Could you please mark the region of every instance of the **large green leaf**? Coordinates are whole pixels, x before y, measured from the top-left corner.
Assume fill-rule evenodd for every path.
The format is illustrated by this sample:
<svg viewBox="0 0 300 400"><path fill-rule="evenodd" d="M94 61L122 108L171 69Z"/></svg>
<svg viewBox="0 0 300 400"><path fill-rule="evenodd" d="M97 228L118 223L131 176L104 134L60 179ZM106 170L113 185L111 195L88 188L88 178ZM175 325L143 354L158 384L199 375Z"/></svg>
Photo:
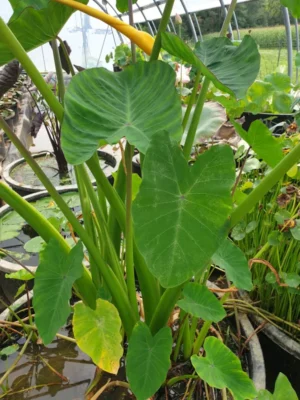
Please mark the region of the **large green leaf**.
<svg viewBox="0 0 300 400"><path fill-rule="evenodd" d="M298 397L287 377L283 374L279 373L275 383L275 387L273 395L269 392L270 391L264 390L260 391L258 396L258 400L292 400L298 400Z"/></svg>
<svg viewBox="0 0 300 400"><path fill-rule="evenodd" d="M207 357L199 357L194 354L191 358L192 363L199 377L211 386L220 389L226 388L229 389L233 396L234 400L256 399L257 393L253 383L246 373L242 369L241 363L238 357L226 346L218 339L214 337L208 337L204 343L204 349Z"/></svg>
<svg viewBox="0 0 300 400"><path fill-rule="evenodd" d="M8 25L14 34L27 52L38 47L56 37L74 11L72 8L55 2L56 1L42 0L38 1L30 0L30 2L24 1L11 0L11 3L14 9L14 13L9 22ZM15 58L9 47L5 43L0 40L0 65L5 64ZM87 4L89 0L75 0L81 3Z"/></svg>
<svg viewBox="0 0 300 400"><path fill-rule="evenodd" d="M300 18L300 1L298 0L281 0L281 4L289 9L294 18Z"/></svg>
<svg viewBox="0 0 300 400"><path fill-rule="evenodd" d="M241 125L232 120L231 120L237 132L252 148L258 156L260 158L264 160L269 166L274 167L281 161L284 157L281 144L279 142L276 138L272 136L271 132L263 122L259 120L253 121L247 133L241 126Z"/></svg>
<svg viewBox="0 0 300 400"><path fill-rule="evenodd" d="M138 400L147 400L157 391L165 380L170 366L170 357L172 350L172 336L171 329L167 327L163 328L153 337L148 327L145 323L139 322L135 327L130 338L126 362L126 370L130 387L137 399Z"/></svg>
<svg viewBox="0 0 300 400"><path fill-rule="evenodd" d="M127 10L128 12L128 1L126 0L116 0L116 6L118 10L122 13L126 12ZM138 1L137 0L133 0L132 3L133 4L134 4Z"/></svg>
<svg viewBox="0 0 300 400"><path fill-rule="evenodd" d="M167 133L163 132L154 137L146 154L143 169L143 180L138 194L133 205L133 215L137 245L145 258L149 269L158 280L163 287L174 287L186 281L194 275L204 270L212 256L226 236L228 219L232 206L230 191L234 181L235 171L232 151L229 146L214 146L199 157L193 166L188 165L177 143L171 141Z"/></svg>
<svg viewBox="0 0 300 400"><path fill-rule="evenodd" d="M211 137L217 133L219 129L227 120L226 110L219 104L215 102L206 102L204 105L199 122L197 128L194 142L201 142L201 140L206 140ZM195 107L193 107L190 114L185 131L182 138L182 143L184 143L192 120L194 113ZM183 109L183 113L187 110Z"/></svg>
<svg viewBox="0 0 300 400"><path fill-rule="evenodd" d="M82 263L83 257L83 247L80 240L73 249L67 254L58 241L51 238L49 242L40 253L40 261L35 276L33 303L35 314L35 321L40 335L45 345L50 343L53 339L59 328L64 325L70 313L70 306L69 302L72 292L72 286L76 280L80 278L83 272L83 267Z"/></svg>
<svg viewBox="0 0 300 400"><path fill-rule="evenodd" d="M181 108L180 101L175 88L175 73L169 65L160 61L154 62L140 62L127 68L122 72L116 74L103 68L95 68L84 71L74 77L69 85L65 98L65 116L62 128L62 146L68 162L72 164L79 164L89 159L97 148L100 139L104 139L110 144L118 142L124 136L144 154L151 138L156 133L165 130L169 131L173 138L179 140L181 136Z"/></svg>
<svg viewBox="0 0 300 400"><path fill-rule="evenodd" d="M213 263L224 269L229 280L232 281L237 288L246 290L250 291L252 288L252 283L251 274L246 257L240 248L235 245L232 241L226 238L222 244L215 253L212 258Z"/></svg>
<svg viewBox="0 0 300 400"><path fill-rule="evenodd" d="M241 98L245 96L248 88L254 81L259 71L260 65L260 56L254 39L248 35L245 36L242 42L238 47L233 45L229 39L220 37L197 43L194 51L177 36L169 33L162 33L162 47L171 54L196 67L213 82L215 86L221 90L235 95L236 97Z"/></svg>
<svg viewBox="0 0 300 400"><path fill-rule="evenodd" d="M96 309L93 310L82 303L77 303L74 308L73 327L74 334L77 344L81 350L90 356L95 364L101 369L112 374L117 374L119 367L119 363L123 353L123 349L121 345L122 340L121 331L122 324L117 310L115 306L106 300L97 299Z"/></svg>
<svg viewBox="0 0 300 400"><path fill-rule="evenodd" d="M218 322L222 320L226 315L225 311L219 300L209 290L206 286L195 283L189 283L185 285L183 290L184 298L178 301L178 306L186 312L198 318L202 318L206 321Z"/></svg>

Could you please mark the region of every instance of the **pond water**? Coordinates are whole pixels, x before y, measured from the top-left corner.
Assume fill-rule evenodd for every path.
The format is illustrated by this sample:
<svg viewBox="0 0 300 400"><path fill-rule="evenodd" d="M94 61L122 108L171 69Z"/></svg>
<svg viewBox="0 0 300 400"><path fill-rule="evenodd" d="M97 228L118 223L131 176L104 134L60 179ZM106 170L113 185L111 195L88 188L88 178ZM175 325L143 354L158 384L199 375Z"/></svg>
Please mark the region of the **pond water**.
<svg viewBox="0 0 300 400"><path fill-rule="evenodd" d="M76 180L74 168L73 166L69 165L69 170L68 174L64 176L60 176L55 158L50 152L46 155L37 157L34 158L47 176L50 179L54 186L72 185L76 184ZM27 163L23 163L18 165L12 170L10 174L11 178L20 184L30 185L35 186L41 186L41 183L31 168ZM98 152L101 168L107 177L111 177L115 167L116 163L116 159L108 153L102 152ZM92 175L88 169L89 176L92 177Z"/></svg>

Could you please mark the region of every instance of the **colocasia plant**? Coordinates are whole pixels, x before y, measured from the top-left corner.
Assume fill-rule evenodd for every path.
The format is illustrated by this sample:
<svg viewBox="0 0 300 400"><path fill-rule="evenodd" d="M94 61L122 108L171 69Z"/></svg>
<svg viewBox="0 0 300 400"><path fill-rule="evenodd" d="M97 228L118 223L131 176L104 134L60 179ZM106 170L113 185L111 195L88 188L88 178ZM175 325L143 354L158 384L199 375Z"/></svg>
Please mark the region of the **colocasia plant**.
<svg viewBox="0 0 300 400"><path fill-rule="evenodd" d="M223 305L230 291L219 301L206 285L209 268L212 262L224 269L228 279L236 288L249 290L253 287L245 256L228 238L229 232L285 174L300 159L300 144L284 157L272 158L274 143L271 136L258 126L244 138L251 146L261 134L269 145L261 155L272 162L272 170L240 205L234 209L231 192L236 179L234 158L230 146L213 146L190 165L189 160L197 129L209 86L213 85L233 97L242 98L259 73L260 58L256 43L247 35L238 47L224 36L237 1L233 0L219 38L197 43L193 51L177 36L164 32L175 0L167 0L156 39L87 6L88 0L32 0L27 3L10 0L15 12L7 25L0 18L0 63L4 64L14 58L19 60L62 126L61 144L67 162L75 166L84 225L80 223L31 156L1 118L0 125L30 165L70 224L79 240L72 249L52 224L30 204L5 185L0 183L0 196L26 220L46 243L35 275L33 292L34 326L45 345L49 344L69 318L72 290L80 300L72 308L72 321L75 340L80 349L89 355L100 369L117 375L121 357L125 357L126 373L130 389L138 400L145 400L154 395L166 381L172 352L175 362L182 347L184 359L190 360L195 372L191 379L200 379L207 385L222 390L224 398L228 390L235 400L255 399L259 394L243 369L237 356L218 338L207 335L213 322L220 322L226 315ZM150 55L150 62L142 61L127 67L123 72L114 73L102 68L89 69L73 76L66 92L60 81L60 102L47 86L26 52L56 37L75 8L105 21L118 29ZM168 64L157 60L161 48L197 69L194 89L183 120L180 100L175 87L175 72ZM118 142L126 137L126 149L113 186L109 183L100 167L96 151L102 142L113 144ZM141 154L142 180L134 202L132 194L132 157L135 147ZM175 309L180 309L180 325L176 336L171 329ZM182 135L192 110L192 119L182 148ZM97 191L92 185L87 173L88 167L97 182ZM88 267L83 265L84 245L89 259ZM261 393L259 399L272 398L270 393ZM196 93L202 76L202 87L198 98ZM120 1L119 7L124 10L124 1ZM32 30L37 25L43 29Z"/></svg>

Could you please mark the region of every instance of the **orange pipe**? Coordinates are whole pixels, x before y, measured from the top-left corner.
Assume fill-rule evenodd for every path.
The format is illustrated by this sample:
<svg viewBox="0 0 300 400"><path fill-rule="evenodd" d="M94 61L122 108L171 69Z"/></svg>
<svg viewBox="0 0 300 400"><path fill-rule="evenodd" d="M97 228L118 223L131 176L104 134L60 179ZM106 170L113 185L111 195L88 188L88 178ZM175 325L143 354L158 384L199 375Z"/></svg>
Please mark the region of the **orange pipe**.
<svg viewBox="0 0 300 400"><path fill-rule="evenodd" d="M83 12L104 22L114 28L121 33L127 37L146 53L146 54L151 55L152 50L154 43L154 38L149 34L145 32L136 29L130 25L124 22L101 11L96 9L72 0L53 0L59 3L63 4L72 8Z"/></svg>

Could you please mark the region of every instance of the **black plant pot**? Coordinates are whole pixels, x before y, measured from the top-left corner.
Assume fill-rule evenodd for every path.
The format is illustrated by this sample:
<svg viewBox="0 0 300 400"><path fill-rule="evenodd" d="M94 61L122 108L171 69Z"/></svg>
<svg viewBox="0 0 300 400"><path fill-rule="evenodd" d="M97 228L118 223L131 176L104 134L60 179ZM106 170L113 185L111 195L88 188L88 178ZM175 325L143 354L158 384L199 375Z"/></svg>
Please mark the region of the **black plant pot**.
<svg viewBox="0 0 300 400"><path fill-rule="evenodd" d="M261 120L268 128L271 128L278 124L286 122L288 125L292 123L294 119L294 115L292 114L280 114L264 113L254 114L246 112L241 115L243 116L245 120L242 126L244 130L248 131L251 124L253 122L257 120ZM284 133L286 129L283 125L278 127L277 126L273 132L274 136L279 136Z"/></svg>

